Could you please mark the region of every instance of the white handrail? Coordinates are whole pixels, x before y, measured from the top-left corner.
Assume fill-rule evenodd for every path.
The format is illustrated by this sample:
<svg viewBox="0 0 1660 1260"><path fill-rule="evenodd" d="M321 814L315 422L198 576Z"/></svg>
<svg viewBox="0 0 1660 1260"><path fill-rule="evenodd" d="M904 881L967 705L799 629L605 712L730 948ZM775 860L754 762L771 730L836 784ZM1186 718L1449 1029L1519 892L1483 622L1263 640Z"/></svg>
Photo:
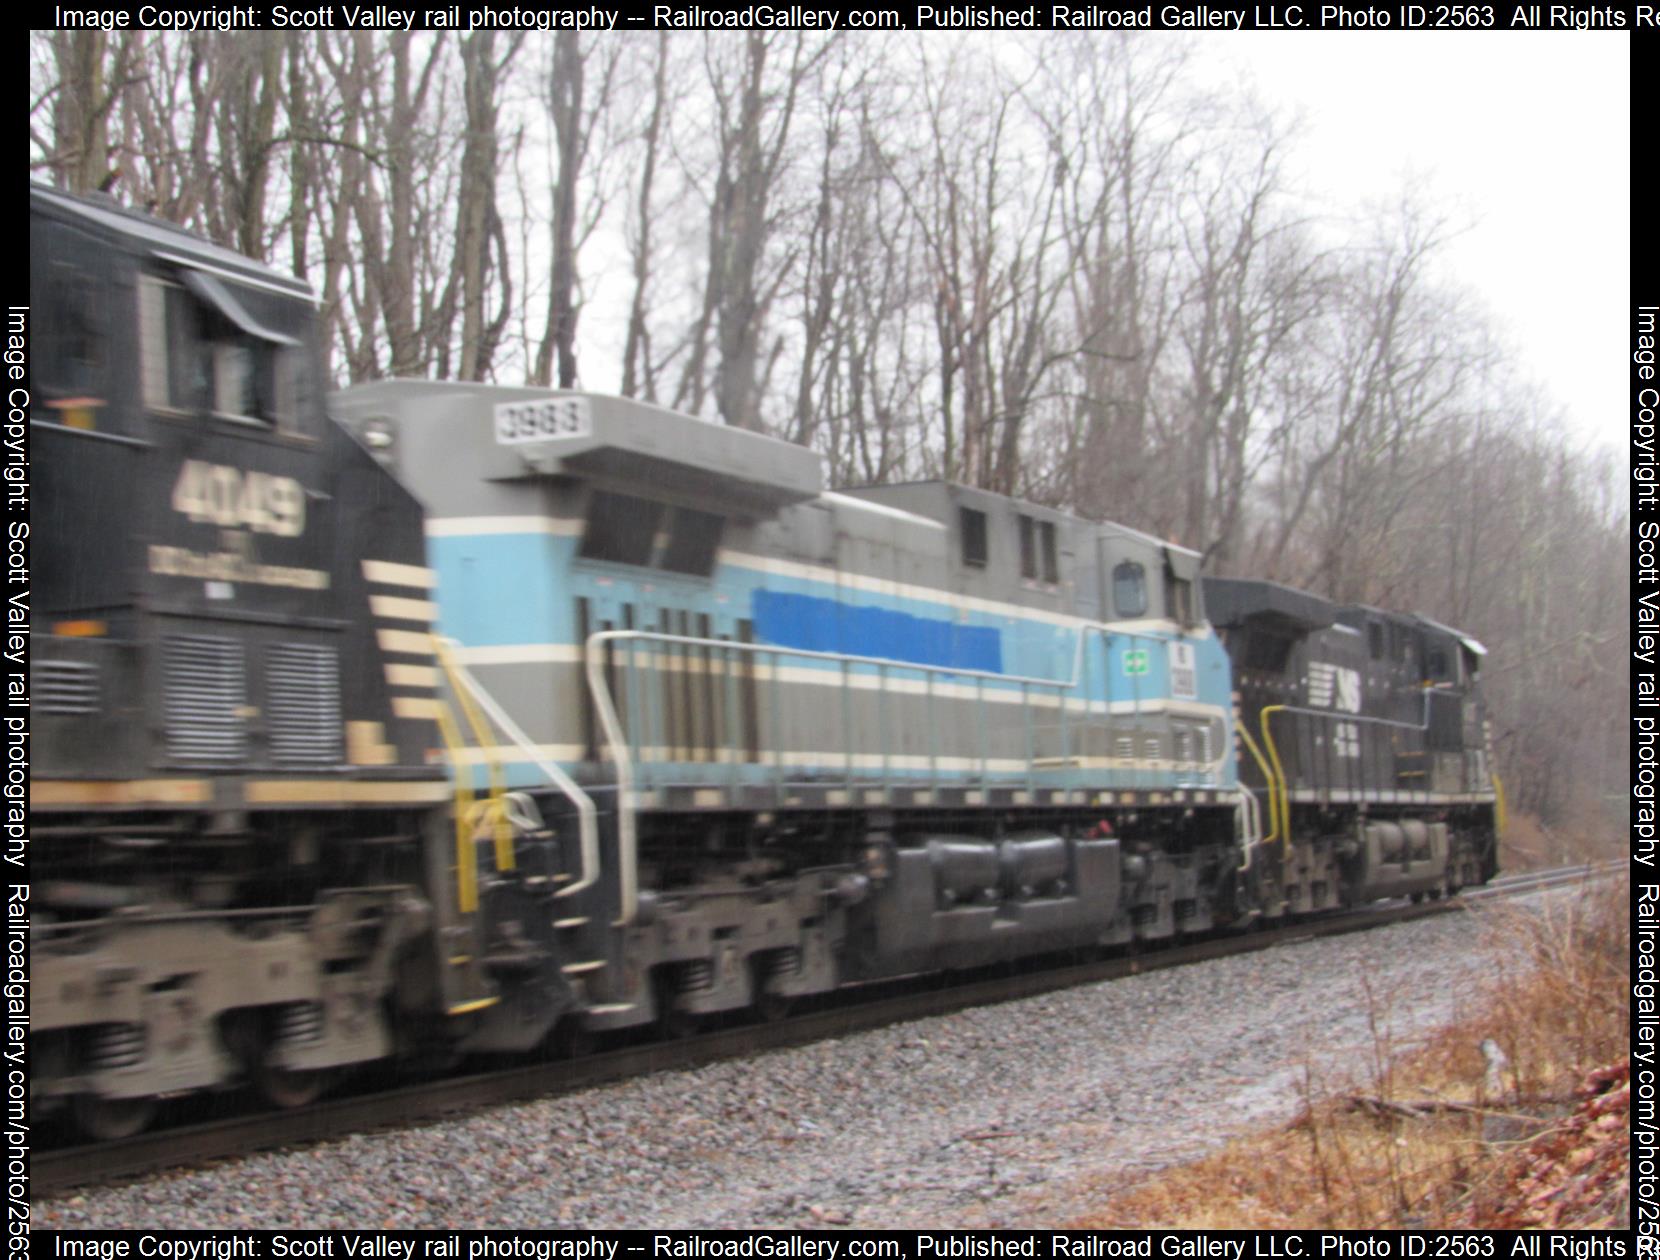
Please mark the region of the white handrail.
<svg viewBox="0 0 1660 1260"><path fill-rule="evenodd" d="M1242 840L1243 863L1237 868L1241 874L1251 870L1255 849L1260 846L1262 839L1260 804L1252 790L1241 788L1236 806L1239 817L1238 827Z"/></svg>
<svg viewBox="0 0 1660 1260"><path fill-rule="evenodd" d="M452 661L451 668L473 698L509 739L527 754L527 759L545 774L576 807L578 814L581 867L581 877L555 893L555 897L567 897L592 887L598 879L600 861L597 827L597 810L591 797L558 764L543 758L525 733L462 664ZM452 649L458 646L454 640L445 640L446 645Z"/></svg>
<svg viewBox="0 0 1660 1260"><path fill-rule="evenodd" d="M946 674L1013 685L1040 686L1062 692L1077 688L1083 676L1084 644L1089 633L1099 634L1107 643L1115 632L1104 623L1085 623L1079 626L1071 677L1065 680L997 673L991 671L764 644L755 644L627 629L596 631L585 639L585 675L616 771L620 901L618 927L633 923L637 907L637 831L633 801L634 769L626 738L605 678L604 654L594 649L603 644L623 640L694 646L756 654L786 655L801 659L919 671L929 675ZM1202 774L1219 775L1228 758L1227 723L1224 714L1222 725L1219 756L1204 767Z"/></svg>

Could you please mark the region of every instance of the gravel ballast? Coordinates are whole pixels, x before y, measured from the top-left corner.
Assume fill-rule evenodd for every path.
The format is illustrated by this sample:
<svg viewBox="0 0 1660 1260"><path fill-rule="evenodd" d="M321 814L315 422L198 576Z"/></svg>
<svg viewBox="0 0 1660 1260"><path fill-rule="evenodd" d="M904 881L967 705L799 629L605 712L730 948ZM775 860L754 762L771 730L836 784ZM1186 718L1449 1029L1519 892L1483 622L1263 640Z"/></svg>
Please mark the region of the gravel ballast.
<svg viewBox="0 0 1660 1260"><path fill-rule="evenodd" d="M1456 1015L1497 950L1479 914L1453 914L1045 995L682 1072L667 1073L407 1131L363 1136L298 1151L273 1153L36 1204L34 1225L52 1228L194 1228L765 1227L843 1225L874 1227L1054 1226L1088 1208L1068 1184L1083 1173L1133 1176L1202 1154L1241 1131L1290 1118L1300 1105L1305 1077L1364 1072L1377 1024L1396 1047Z"/></svg>

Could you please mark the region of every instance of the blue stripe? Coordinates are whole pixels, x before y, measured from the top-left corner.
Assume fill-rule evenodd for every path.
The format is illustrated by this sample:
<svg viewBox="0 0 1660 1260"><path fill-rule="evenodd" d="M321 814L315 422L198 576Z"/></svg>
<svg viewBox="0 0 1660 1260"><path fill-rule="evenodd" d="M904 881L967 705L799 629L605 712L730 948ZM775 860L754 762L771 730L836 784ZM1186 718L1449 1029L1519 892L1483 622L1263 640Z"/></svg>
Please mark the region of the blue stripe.
<svg viewBox="0 0 1660 1260"><path fill-rule="evenodd" d="M751 609L756 635L761 642L805 650L890 659L920 664L998 673L1002 671L1001 631L993 627L976 627L884 608L851 605L832 599L758 589L752 593Z"/></svg>

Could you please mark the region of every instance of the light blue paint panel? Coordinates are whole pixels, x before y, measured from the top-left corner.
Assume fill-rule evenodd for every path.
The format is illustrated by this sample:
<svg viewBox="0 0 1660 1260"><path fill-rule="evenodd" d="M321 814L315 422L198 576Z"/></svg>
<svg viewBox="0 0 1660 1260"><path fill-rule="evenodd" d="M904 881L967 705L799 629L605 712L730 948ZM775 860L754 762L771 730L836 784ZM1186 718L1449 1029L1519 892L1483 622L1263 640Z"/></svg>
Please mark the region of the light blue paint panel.
<svg viewBox="0 0 1660 1260"><path fill-rule="evenodd" d="M575 550L572 540L545 534L492 535L431 537L427 545L429 563L438 576L439 632L469 646L571 642L575 633L573 606L565 582Z"/></svg>
<svg viewBox="0 0 1660 1260"><path fill-rule="evenodd" d="M709 583L577 560L575 539L539 533L433 537L428 540L429 561L437 574L441 633L470 646L575 643L577 595L600 595L615 604L630 603L640 610L640 629L657 629L652 610L665 607L710 614L721 633L733 633L735 618L750 616L759 642L814 651L885 658L904 663L884 670L891 676L906 665L1070 680L1076 655L1078 630L1019 614L961 613L946 601L914 596L878 596L810 578L774 574L737 564L721 564ZM1109 635L1104 672L1100 637L1090 633L1080 688L1068 694L1093 700L1152 702L1170 697L1167 635ZM1231 711L1231 673L1222 644L1213 636L1193 640L1199 702ZM1046 771L1041 779L1055 785L1100 786L1100 773ZM1137 648L1147 653L1147 673L1131 677L1124 670L1124 654ZM717 780L758 775L765 782L765 767L724 767ZM517 783L535 783L540 773L528 766L514 766L509 775ZM1222 784L1234 782L1230 739ZM987 689L1018 688L1020 683L985 682ZM835 664L801 661L797 665L836 669ZM856 673L877 672L877 667L854 667Z"/></svg>

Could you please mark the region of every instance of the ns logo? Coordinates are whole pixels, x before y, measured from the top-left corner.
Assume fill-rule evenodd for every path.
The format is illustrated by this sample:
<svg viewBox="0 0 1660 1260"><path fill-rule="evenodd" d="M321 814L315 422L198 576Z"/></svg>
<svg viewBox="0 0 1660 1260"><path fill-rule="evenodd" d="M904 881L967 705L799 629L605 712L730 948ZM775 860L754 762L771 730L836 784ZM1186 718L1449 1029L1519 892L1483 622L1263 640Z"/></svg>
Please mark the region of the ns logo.
<svg viewBox="0 0 1660 1260"><path fill-rule="evenodd" d="M1323 662L1311 662L1308 671L1308 703L1311 707L1332 708L1342 712L1359 713L1361 709L1361 682L1358 670Z"/></svg>

